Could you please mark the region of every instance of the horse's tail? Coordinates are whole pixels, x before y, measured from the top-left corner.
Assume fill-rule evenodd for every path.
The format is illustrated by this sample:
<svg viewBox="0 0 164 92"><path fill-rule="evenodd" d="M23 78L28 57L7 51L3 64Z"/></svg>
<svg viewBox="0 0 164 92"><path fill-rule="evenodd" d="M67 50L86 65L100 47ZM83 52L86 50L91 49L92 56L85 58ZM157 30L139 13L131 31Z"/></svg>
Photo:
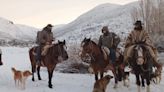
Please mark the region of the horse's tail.
<svg viewBox="0 0 164 92"><path fill-rule="evenodd" d="M32 68L32 72L35 72L36 71L35 66L36 66L35 61L35 54L34 53L35 47L31 48L29 50L29 56Z"/></svg>
<svg viewBox="0 0 164 92"><path fill-rule="evenodd" d="M31 62L32 59L32 49L34 48L30 48L29 51L29 56Z"/></svg>
<svg viewBox="0 0 164 92"><path fill-rule="evenodd" d="M31 48L29 51L29 56L31 63L33 61L34 55L33 54L34 48Z"/></svg>
<svg viewBox="0 0 164 92"><path fill-rule="evenodd" d="M16 71L16 70L13 66L11 69L14 74Z"/></svg>

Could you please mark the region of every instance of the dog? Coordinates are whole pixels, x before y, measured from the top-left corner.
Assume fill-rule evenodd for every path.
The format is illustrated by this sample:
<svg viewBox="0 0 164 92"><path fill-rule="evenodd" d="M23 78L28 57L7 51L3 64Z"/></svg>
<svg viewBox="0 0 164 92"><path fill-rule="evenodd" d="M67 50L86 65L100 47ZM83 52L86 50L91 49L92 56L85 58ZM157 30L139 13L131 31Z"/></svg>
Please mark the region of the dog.
<svg viewBox="0 0 164 92"><path fill-rule="evenodd" d="M33 74L31 72L27 70L23 71L16 70L16 69L12 67L11 69L14 75L15 86L22 87L20 88L25 89L25 83L27 78Z"/></svg>
<svg viewBox="0 0 164 92"><path fill-rule="evenodd" d="M124 72L123 81L123 83L125 87L129 87L130 85L130 79L129 78L130 72L126 71L128 72Z"/></svg>
<svg viewBox="0 0 164 92"><path fill-rule="evenodd" d="M94 87L93 92L105 92L106 90L106 88L108 84L110 81L111 78L112 80L113 76L107 75L106 76L98 80L94 83Z"/></svg>
<svg viewBox="0 0 164 92"><path fill-rule="evenodd" d="M158 71L156 68L155 72L150 75L151 82L152 80L155 84L159 84L161 80L161 75L162 77L161 72L162 71Z"/></svg>

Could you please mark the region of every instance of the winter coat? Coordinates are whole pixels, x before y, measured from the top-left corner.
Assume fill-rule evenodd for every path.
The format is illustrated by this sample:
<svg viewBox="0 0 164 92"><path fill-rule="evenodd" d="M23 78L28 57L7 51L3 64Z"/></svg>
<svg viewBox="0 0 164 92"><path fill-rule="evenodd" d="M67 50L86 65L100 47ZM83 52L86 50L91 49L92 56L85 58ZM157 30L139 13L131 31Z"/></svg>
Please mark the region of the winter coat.
<svg viewBox="0 0 164 92"><path fill-rule="evenodd" d="M143 42L147 45L153 47L154 47L152 42L147 32L143 30L139 31L135 30L133 30L129 35L126 41L125 46L126 48L137 43Z"/></svg>
<svg viewBox="0 0 164 92"><path fill-rule="evenodd" d="M104 46L108 48L112 48L116 49L120 41L120 39L115 33L111 32L110 32L106 35L102 35L100 36L98 45L100 46Z"/></svg>
<svg viewBox="0 0 164 92"><path fill-rule="evenodd" d="M46 45L47 42L51 44L53 40L53 33L45 30L41 30L43 31L39 31L38 30L36 43L40 45Z"/></svg>
<svg viewBox="0 0 164 92"><path fill-rule="evenodd" d="M127 61L128 58L131 57L132 51L133 53L133 49L135 45L135 44L139 43L143 43L146 44L146 47L149 51L152 57L156 59L153 60L156 60L157 56L157 52L154 46L153 45L153 44L147 32L143 30L139 31L135 30L133 30L129 35L126 41L125 46L124 57L124 61Z"/></svg>

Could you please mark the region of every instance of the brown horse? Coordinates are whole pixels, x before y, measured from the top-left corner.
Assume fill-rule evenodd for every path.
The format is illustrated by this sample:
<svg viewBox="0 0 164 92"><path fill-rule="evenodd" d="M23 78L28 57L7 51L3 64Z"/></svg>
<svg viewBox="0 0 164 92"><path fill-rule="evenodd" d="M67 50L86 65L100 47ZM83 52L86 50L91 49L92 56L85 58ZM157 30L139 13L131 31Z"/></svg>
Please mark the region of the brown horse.
<svg viewBox="0 0 164 92"><path fill-rule="evenodd" d="M58 41L58 43L56 44L52 44L54 45L50 48L49 49L46 55L41 57L41 59L43 63L45 66L46 68L47 66L49 80L48 83L49 88L52 88L52 84L51 82L53 74L53 72L55 68L57 63L61 62L62 60L66 60L68 59L68 55L65 48L66 47L65 44L65 40L62 42ZM34 78L34 74L36 70L37 67L37 69L38 79L41 80L40 73L40 69L41 65L36 65L35 50L36 47L34 47L29 50L29 55L31 63L32 69L32 81L36 80Z"/></svg>
<svg viewBox="0 0 164 92"><path fill-rule="evenodd" d="M117 87L117 85L116 85L118 82L118 78L121 80L122 79L118 77L120 76L124 77L123 76L124 69L123 65L121 69L121 64L123 63L123 59L122 55L121 57L119 57L118 61L120 61L115 64L111 64L113 63L109 62L110 60L108 55L105 59L104 54L101 48L102 47L99 47L96 43L89 39L87 39L85 38L81 43L82 51L80 55L82 60L83 61L88 60L90 61L90 65L93 69L93 71L95 75L95 80L96 80L100 79L98 77L100 73L100 78L102 78L104 74L104 70L105 72L108 65L108 67L113 73L115 80L115 86L113 87ZM89 58L91 59L88 59Z"/></svg>
<svg viewBox="0 0 164 92"><path fill-rule="evenodd" d="M145 46L147 45L142 42L140 43L135 44L134 49L133 47L132 57L128 60L130 65L131 65L132 68L136 77L136 83L138 87L138 92L140 92L140 88L141 82L143 87L145 86L144 84L144 80L146 80L147 88L147 92L150 92L150 76L152 72L153 63L153 59L147 47Z"/></svg>

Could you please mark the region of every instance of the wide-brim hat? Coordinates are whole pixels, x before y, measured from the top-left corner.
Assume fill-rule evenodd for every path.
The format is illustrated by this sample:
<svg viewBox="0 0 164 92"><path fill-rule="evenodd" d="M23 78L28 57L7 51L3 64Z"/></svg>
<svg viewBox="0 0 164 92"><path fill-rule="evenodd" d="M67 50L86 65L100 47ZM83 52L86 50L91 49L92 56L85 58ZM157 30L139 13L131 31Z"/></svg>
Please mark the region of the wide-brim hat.
<svg viewBox="0 0 164 92"><path fill-rule="evenodd" d="M143 25L142 21L141 20L137 20L134 24L135 25Z"/></svg>
<svg viewBox="0 0 164 92"><path fill-rule="evenodd" d="M104 26L102 29L102 33L104 31L108 31L108 26Z"/></svg>
<svg viewBox="0 0 164 92"><path fill-rule="evenodd" d="M52 24L48 24L47 27L53 27L53 25Z"/></svg>

